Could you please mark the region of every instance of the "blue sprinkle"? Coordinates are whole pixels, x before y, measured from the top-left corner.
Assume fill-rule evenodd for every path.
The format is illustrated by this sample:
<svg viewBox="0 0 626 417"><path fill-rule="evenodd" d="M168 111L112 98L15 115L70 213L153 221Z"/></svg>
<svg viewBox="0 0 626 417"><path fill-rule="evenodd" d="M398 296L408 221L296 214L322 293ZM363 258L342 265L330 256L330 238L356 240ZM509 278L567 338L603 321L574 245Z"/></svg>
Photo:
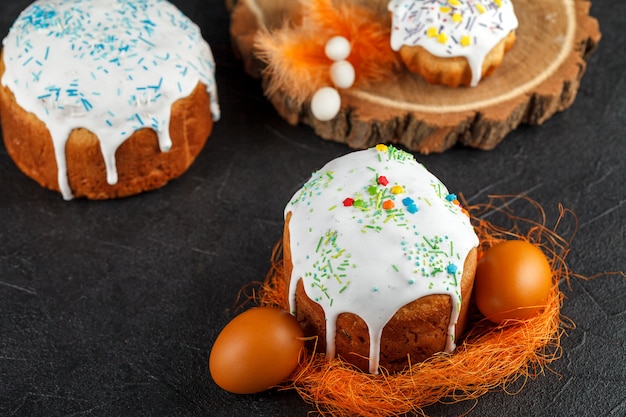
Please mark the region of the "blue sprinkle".
<svg viewBox="0 0 626 417"><path fill-rule="evenodd" d="M412 214L416 214L419 210L413 199L409 197L407 197L402 200L402 202L406 207L408 212Z"/></svg>
<svg viewBox="0 0 626 417"><path fill-rule="evenodd" d="M447 272L450 274L456 274L458 267L454 264L449 264L447 267Z"/></svg>
<svg viewBox="0 0 626 417"><path fill-rule="evenodd" d="M457 199L457 196L456 195L451 193L446 196L446 200L451 202Z"/></svg>
<svg viewBox="0 0 626 417"><path fill-rule="evenodd" d="M150 46L152 47L156 46L153 43L147 40L140 36L139 35L138 39L144 42Z"/></svg>
<svg viewBox="0 0 626 417"><path fill-rule="evenodd" d="M85 110L89 111L93 107L90 102L86 99L85 98L81 98L81 101L85 109Z"/></svg>

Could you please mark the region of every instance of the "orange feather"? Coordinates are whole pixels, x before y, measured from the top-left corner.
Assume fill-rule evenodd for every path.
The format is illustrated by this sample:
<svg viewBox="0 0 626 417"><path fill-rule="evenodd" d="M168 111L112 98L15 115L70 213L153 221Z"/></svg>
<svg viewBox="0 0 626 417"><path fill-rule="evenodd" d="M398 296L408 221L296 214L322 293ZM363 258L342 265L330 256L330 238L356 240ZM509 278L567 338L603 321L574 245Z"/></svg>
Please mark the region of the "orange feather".
<svg viewBox="0 0 626 417"><path fill-rule="evenodd" d="M343 36L351 43L352 51L347 59L355 69L356 75L355 86L363 86L387 76L399 66L399 59L389 45L390 27L388 17L378 15L372 10L348 1L314 0L301 2L301 17L296 24L284 26L278 30L260 32L254 42L258 57L267 64L265 74L269 81L266 92L270 95L280 91L300 105L314 94L320 87L332 85L329 72L332 61L326 57L324 50L327 41L334 36Z"/></svg>

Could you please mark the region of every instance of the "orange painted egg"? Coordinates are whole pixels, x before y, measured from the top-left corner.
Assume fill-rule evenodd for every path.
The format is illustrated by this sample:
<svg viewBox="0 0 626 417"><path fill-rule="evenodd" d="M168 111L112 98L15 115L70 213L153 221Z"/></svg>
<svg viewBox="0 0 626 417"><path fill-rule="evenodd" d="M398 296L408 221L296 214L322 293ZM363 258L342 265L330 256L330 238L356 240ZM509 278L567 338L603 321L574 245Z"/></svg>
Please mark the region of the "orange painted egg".
<svg viewBox="0 0 626 417"><path fill-rule="evenodd" d="M226 325L215 341L210 354L209 363L210 372L215 383L224 390L239 394L251 394L266 390L282 382L295 370L304 347L302 328L292 315L282 309L267 307L257 307L242 313Z"/></svg>
<svg viewBox="0 0 626 417"><path fill-rule="evenodd" d="M521 240L512 240L499 243L487 250L478 262L474 286L474 297L478 308L482 314L494 323L501 323L508 319L525 320L537 314L545 307L552 285L552 274L550 266L544 254L539 248L528 242Z"/></svg>

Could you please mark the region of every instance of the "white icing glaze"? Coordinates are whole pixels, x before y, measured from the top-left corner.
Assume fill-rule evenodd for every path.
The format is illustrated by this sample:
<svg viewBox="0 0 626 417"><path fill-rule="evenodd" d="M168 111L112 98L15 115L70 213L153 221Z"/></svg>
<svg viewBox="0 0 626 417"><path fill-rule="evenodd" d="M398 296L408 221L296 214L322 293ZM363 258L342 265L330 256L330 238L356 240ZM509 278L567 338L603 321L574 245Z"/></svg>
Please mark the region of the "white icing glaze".
<svg viewBox="0 0 626 417"><path fill-rule="evenodd" d="M429 294L449 294L453 305L448 332L446 351L451 352L455 347L454 340L455 328L461 305L460 283L464 262L470 250L478 245L478 239L467 216L441 182L414 159L413 155L389 146L380 145L375 148L351 153L330 162L317 172L292 198L285 208L285 215L292 213L289 225L291 255L293 266L289 291L291 313L295 314L295 293L297 282L302 278L306 294L323 308L326 317L327 357L334 357L336 320L341 313L350 312L360 316L368 326L370 337L370 373L377 373L383 327L402 306ZM386 209L387 204L394 204L393 208Z"/></svg>
<svg viewBox="0 0 626 417"><path fill-rule="evenodd" d="M481 79L482 65L487 54L519 24L511 0L391 0L387 6L393 14L392 23L391 48L398 51L403 45L412 46L421 46L434 55L440 57L465 57L472 71L471 86L476 86Z"/></svg>
<svg viewBox="0 0 626 417"><path fill-rule="evenodd" d="M199 28L172 4L164 0L38 0L24 10L13 25L3 43L6 69L1 82L12 90L19 105L45 123L52 137L58 168L58 183L65 200L73 197L68 182L65 155L65 147L70 131L80 127L88 129L99 137L101 150L106 164L108 184L116 184L115 150L135 131L142 128L152 128L158 133L160 149L167 152L172 145L169 129L171 106L176 100L188 96L200 81L205 84L211 97L211 110L214 120L219 119L220 113L214 76L215 64L209 45L203 40Z"/></svg>

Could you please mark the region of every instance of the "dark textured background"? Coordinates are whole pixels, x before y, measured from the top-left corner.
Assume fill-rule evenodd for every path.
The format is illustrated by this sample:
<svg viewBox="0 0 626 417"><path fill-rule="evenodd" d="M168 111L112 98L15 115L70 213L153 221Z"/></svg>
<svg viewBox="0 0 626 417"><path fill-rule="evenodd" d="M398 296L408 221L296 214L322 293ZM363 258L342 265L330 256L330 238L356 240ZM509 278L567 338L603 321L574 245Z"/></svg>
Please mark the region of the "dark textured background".
<svg viewBox="0 0 626 417"><path fill-rule="evenodd" d="M186 174L160 190L125 199L102 202L80 201L64 202L61 195L41 188L17 169L0 143L0 416L306 416L311 409L293 392L274 392L236 397L215 387L206 367L212 341L235 313L231 310L240 289L248 283L265 277L272 247L281 236L283 207L301 182L330 159L350 151L344 145L323 141L304 126L292 127L279 118L263 96L258 81L248 78L233 54L228 35L229 18L222 1L175 1L199 25L214 51L223 117L202 153ZM604 38L591 58L574 106L539 127L523 127L509 135L494 152L455 148L444 154L417 157L454 192L461 192L470 203L485 203L489 194L527 194L545 207L550 225L557 220L559 202L576 213L580 224L567 261L574 272L585 275L626 269L626 162L626 39L624 29L625 1L595 0L591 14L599 19ZM626 278L609 276L590 281L574 279L570 288L563 287L566 297L563 313L577 324L562 341L563 355L544 376L529 382L517 396L495 391L480 398L470 416L626 416ZM0 36L29 1L0 2ZM474 403L429 407L431 415L456 416L470 409ZM566 235L573 229L571 220L561 229Z"/></svg>

